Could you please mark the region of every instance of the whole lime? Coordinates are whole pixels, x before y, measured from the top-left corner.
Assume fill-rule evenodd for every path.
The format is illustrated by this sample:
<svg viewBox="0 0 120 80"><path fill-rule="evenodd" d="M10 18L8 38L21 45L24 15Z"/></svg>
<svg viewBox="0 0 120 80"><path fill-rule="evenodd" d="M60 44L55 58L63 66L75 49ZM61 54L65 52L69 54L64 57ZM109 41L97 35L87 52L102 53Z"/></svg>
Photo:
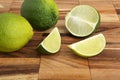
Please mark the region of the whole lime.
<svg viewBox="0 0 120 80"><path fill-rule="evenodd" d="M21 48L31 39L33 34L33 30L31 26L26 19L18 15L11 13L4 13L0 14L0 51L3 52L12 52L17 50Z"/></svg>
<svg viewBox="0 0 120 80"><path fill-rule="evenodd" d="M58 8L54 0L25 0L22 5L21 10L21 15L27 19L30 23L34 29L39 30L41 31L46 30L54 26L57 22L59 15L59 13Z"/></svg>

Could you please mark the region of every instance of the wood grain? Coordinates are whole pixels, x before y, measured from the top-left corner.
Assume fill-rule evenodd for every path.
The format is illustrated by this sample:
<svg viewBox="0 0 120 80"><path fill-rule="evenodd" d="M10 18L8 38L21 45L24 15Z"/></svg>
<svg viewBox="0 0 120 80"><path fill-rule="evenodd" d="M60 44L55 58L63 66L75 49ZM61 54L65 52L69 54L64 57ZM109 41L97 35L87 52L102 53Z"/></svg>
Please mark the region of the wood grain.
<svg viewBox="0 0 120 80"><path fill-rule="evenodd" d="M113 22L107 23L109 22L104 22L103 24L102 22L99 28L96 32L95 34L102 33L105 35L107 43L106 48L120 48L120 32L119 34L120 30L120 22Z"/></svg>
<svg viewBox="0 0 120 80"><path fill-rule="evenodd" d="M79 79L84 80L89 80L91 79L89 70L88 63L87 59L83 59L78 57L71 53L72 52L68 49L67 45L72 42L76 42L74 40L77 38L72 38L74 37L70 35L66 29L64 23L64 18L67 13L75 6L79 4L79 1L77 0L72 0L71 2L68 0L56 0L57 4L59 5L60 15L60 19L56 25L59 29L62 37L62 45L61 49L58 54L53 55L49 56L51 55L42 55L41 58L41 62L39 74L39 80L81 80ZM44 32L42 36L43 36L43 40L46 37L51 30ZM66 7L63 6L65 5ZM47 78L46 76L47 74ZM78 38L77 39L78 41Z"/></svg>
<svg viewBox="0 0 120 80"><path fill-rule="evenodd" d="M104 22L118 22L119 20L118 16L117 15L114 7L111 1L112 0L80 0L80 4L85 4L90 5L96 8L101 14L101 21Z"/></svg>
<svg viewBox="0 0 120 80"><path fill-rule="evenodd" d="M115 49L117 50L113 49L106 49L102 52L103 53L98 56L93 58L91 58L89 60L89 64L91 72L92 78L92 80L106 80L104 79L113 80L119 80L120 78L120 73L119 75L120 71L120 56L119 52L120 54L120 49Z"/></svg>
<svg viewBox="0 0 120 80"><path fill-rule="evenodd" d="M115 8L119 18L120 20L120 1L116 0L112 0L112 2Z"/></svg>
<svg viewBox="0 0 120 80"><path fill-rule="evenodd" d="M20 14L20 12L21 6L24 0L13 0L12 4L11 5L10 12Z"/></svg>
<svg viewBox="0 0 120 80"><path fill-rule="evenodd" d="M0 80L38 80L38 76L40 64L40 54L35 50L37 45L41 42L42 38L41 40L41 32L39 32L35 31L35 33L31 41L25 46L21 49L17 51L10 53L6 53L0 52ZM20 8L23 1L24 0L7 0L5 1L0 1L0 5L2 5L5 7L1 7L4 9L0 9L0 12L9 12L16 13L20 15Z"/></svg>
<svg viewBox="0 0 120 80"><path fill-rule="evenodd" d="M64 19L65 15L74 7L77 5L79 5L79 0L70 0L72 1L66 0L55 0L58 5L59 9L60 15L59 19Z"/></svg>
<svg viewBox="0 0 120 80"><path fill-rule="evenodd" d="M40 61L39 63L40 59L38 58L0 58L0 80L37 80L38 79L38 75L39 67Z"/></svg>
<svg viewBox="0 0 120 80"><path fill-rule="evenodd" d="M11 4L12 4L12 0L7 0L3 1L5 0L0 0L0 13L7 12L11 11L10 10Z"/></svg>
<svg viewBox="0 0 120 80"><path fill-rule="evenodd" d="M52 55L42 55L41 60L40 71L38 72L40 72L39 76L39 80L90 80L90 75L89 70L88 63L87 59L83 59L71 53L71 52L67 47L67 45L62 45L62 47L60 51L61 52L56 53L58 54Z"/></svg>
<svg viewBox="0 0 120 80"><path fill-rule="evenodd" d="M15 52L9 53L4 53L0 52L0 80L108 80L106 79L113 80L119 80L120 78L120 50L120 1L118 0L55 0L59 8L60 16L57 24L55 25L58 27L61 34L62 40L62 45L60 51L54 55L42 55L35 50L37 45L48 35L53 28L44 32L34 31L34 35L31 41L25 46L21 49ZM101 16L101 24L99 28L92 36L97 34L102 33L106 36L107 44L103 52L99 55L88 59L84 59L73 54L73 52L66 46L68 45L75 42L80 41L87 38L77 38L73 36L66 30L65 25L65 21L64 19L67 13L74 7L81 4L85 4L93 6L100 12ZM6 12L10 12L19 14L20 16L20 10L22 3L25 0L0 0L0 13Z"/></svg>

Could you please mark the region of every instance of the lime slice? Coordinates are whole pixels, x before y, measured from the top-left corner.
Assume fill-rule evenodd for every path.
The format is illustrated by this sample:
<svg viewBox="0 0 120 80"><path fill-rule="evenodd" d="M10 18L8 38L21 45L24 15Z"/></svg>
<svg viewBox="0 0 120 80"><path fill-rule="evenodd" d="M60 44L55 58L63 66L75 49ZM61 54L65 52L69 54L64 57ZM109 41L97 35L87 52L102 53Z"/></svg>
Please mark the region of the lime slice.
<svg viewBox="0 0 120 80"><path fill-rule="evenodd" d="M106 43L106 42L105 38L103 34L99 34L95 36L89 38L76 43L69 45L68 47L76 53L74 54L76 54L83 57L91 57L97 55L102 52L105 47Z"/></svg>
<svg viewBox="0 0 120 80"><path fill-rule="evenodd" d="M89 35L93 33L98 27L100 23L100 15L98 11L94 8L90 6L86 5L82 5L78 6L72 9L71 12L68 13L65 18L65 24L68 31L73 35L77 37L84 37Z"/></svg>
<svg viewBox="0 0 120 80"><path fill-rule="evenodd" d="M50 54L58 52L60 48L61 44L61 38L60 34L58 30L58 28L54 28L50 34L38 45L37 50L41 53L46 54Z"/></svg>

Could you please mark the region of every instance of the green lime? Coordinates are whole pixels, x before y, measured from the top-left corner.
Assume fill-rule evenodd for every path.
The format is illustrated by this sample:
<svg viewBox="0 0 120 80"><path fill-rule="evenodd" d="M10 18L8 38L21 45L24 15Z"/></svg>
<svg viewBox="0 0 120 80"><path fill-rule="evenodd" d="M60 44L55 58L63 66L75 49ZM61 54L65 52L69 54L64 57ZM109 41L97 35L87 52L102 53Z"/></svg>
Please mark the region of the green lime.
<svg viewBox="0 0 120 80"><path fill-rule="evenodd" d="M39 30L41 31L46 30L54 26L57 22L59 15L59 13L58 8L55 2L55 0L24 0L24 1L21 8L21 15L24 17L30 22L34 29Z"/></svg>
<svg viewBox="0 0 120 80"><path fill-rule="evenodd" d="M105 48L106 42L105 38L103 34L99 34L97 35L96 35L87 39L83 40L79 42L74 43L68 46L72 51L73 49L73 52L79 56L86 57L90 57L100 54L103 50Z"/></svg>
<svg viewBox="0 0 120 80"><path fill-rule="evenodd" d="M38 45L37 49L40 53L47 54L52 54L58 52L60 48L61 44L61 37L59 32L57 28L54 28L50 34Z"/></svg>
<svg viewBox="0 0 120 80"><path fill-rule="evenodd" d="M77 6L71 10L72 11L68 13L65 18L65 24L68 31L73 35L79 37L84 37L89 35L93 33L98 27L100 23L100 15L98 11L93 7L86 5L79 5L81 6Z"/></svg>
<svg viewBox="0 0 120 80"><path fill-rule="evenodd" d="M31 26L28 22L27 20L20 16L12 13L3 13L1 14L0 15L0 51L3 52L12 52L17 50L21 48L31 39L33 34L33 30Z"/></svg>

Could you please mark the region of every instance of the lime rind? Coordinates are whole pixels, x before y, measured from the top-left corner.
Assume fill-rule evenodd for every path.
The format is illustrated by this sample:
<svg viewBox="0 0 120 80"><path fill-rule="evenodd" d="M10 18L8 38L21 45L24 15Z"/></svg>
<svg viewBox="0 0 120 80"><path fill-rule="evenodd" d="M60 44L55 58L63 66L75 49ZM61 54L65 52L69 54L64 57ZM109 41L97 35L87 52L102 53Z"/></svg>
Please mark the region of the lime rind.
<svg viewBox="0 0 120 80"><path fill-rule="evenodd" d="M33 31L32 27L29 23L25 18L13 13L1 13L0 16L0 52L6 52L4 53L12 52L16 51L22 48L23 47L29 42L33 35Z"/></svg>
<svg viewBox="0 0 120 80"><path fill-rule="evenodd" d="M52 54L54 52L50 52L45 49L44 48L41 44L37 47L37 51L43 54Z"/></svg>
<svg viewBox="0 0 120 80"><path fill-rule="evenodd" d="M105 38L103 34L98 34L99 35L94 36L84 40L83 40L79 42L77 42L70 45L68 47L77 55L82 57L85 57L85 58L92 57L92 56L95 56L99 54L103 51L106 45L106 41ZM86 45L88 47L89 44L89 50L88 51L94 50L94 51L92 51L93 53L89 53L89 52L85 53L87 51L88 48L87 49L86 48L84 48L84 46L86 42L93 40L93 42L90 43L91 43ZM96 52L94 52L95 51L96 47L92 47L97 45L100 45L100 48L99 49L97 49L97 51ZM84 49L83 49L84 51L80 51L80 49L76 48L76 46L80 46L80 47L83 47ZM96 41L97 43L92 43ZM101 40L101 43L100 43L100 40ZM81 45L81 44L84 44L84 45ZM99 41L97 42L97 40ZM98 48L98 47L97 48Z"/></svg>
<svg viewBox="0 0 120 80"><path fill-rule="evenodd" d="M77 37L85 37L90 35L95 32L98 27L99 27L100 23L100 15L98 11L96 11L98 10L88 5L79 5L81 6L77 6L74 8L66 15L65 20L65 24L68 31L73 35ZM68 25L68 22L71 17L73 18L77 17L79 18L75 18L77 19L72 22L77 22L75 21L80 20L84 23L88 24L90 26L85 26L89 28L91 28L89 27L94 28L92 30L87 33L89 34L84 34L84 35L79 33L77 34L70 29ZM84 7L92 9L93 10L89 10L89 11L93 11L94 13L95 15L96 13L96 17L92 18L94 19L87 20L87 18L90 16L86 17L88 15L84 15L84 18L80 18L82 17L78 15L76 17L76 13L75 16L73 13L78 7L78 9L82 7ZM97 20L95 21L91 21L95 19L94 18ZM76 31L80 30L81 29L77 29ZM77 15L78 13L76 11ZM75 27L77 26L72 26ZM83 11L83 10L82 9L82 11ZM85 10L84 9L84 11L85 11ZM86 10L86 12L87 12L87 11ZM79 11L79 13L80 13L80 12ZM79 24L79 23L78 22L78 24ZM83 32L84 32L84 31L83 30Z"/></svg>
<svg viewBox="0 0 120 80"><path fill-rule="evenodd" d="M59 10L57 5L54 0L24 0L23 4L21 6L21 11L20 11L22 16L26 18L30 23L34 29L40 31L44 31L49 29L53 27L54 27L57 22L59 18Z"/></svg>
<svg viewBox="0 0 120 80"><path fill-rule="evenodd" d="M47 54L53 54L59 51L61 46L61 37L59 32L57 28L54 28L50 34L38 45L37 49L40 53Z"/></svg>

